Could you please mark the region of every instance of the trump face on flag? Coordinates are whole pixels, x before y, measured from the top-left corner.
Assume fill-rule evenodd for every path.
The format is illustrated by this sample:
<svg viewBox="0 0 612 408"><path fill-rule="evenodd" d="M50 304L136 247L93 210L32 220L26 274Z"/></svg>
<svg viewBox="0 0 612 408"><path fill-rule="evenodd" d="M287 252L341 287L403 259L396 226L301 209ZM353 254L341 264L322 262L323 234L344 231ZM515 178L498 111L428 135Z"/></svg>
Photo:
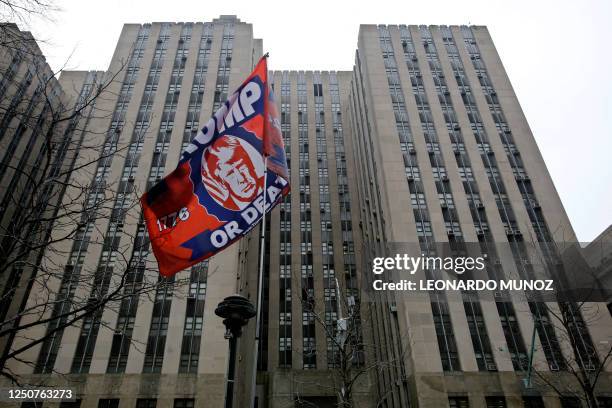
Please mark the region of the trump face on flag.
<svg viewBox="0 0 612 408"><path fill-rule="evenodd" d="M170 276L215 254L239 239L251 230L266 212L270 211L289 191L288 173L282 136L278 127L278 113L268 81L266 59L262 58L252 73L208 121L186 148L176 169L142 196L141 203L153 250L157 260L160 272L164 276Z"/></svg>
<svg viewBox="0 0 612 408"><path fill-rule="evenodd" d="M263 190L264 165L261 155L247 142L233 136L227 135L218 140L206 150L202 156L202 165L201 170L202 180L210 195L222 206L231 210L242 210L256 198Z"/></svg>

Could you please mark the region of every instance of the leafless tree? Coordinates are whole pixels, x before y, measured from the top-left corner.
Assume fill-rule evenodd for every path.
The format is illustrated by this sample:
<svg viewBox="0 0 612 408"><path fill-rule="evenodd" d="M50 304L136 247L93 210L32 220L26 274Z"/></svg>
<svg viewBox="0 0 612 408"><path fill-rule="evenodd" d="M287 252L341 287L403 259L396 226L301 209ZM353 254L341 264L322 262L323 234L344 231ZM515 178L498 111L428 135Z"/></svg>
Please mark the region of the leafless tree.
<svg viewBox="0 0 612 408"><path fill-rule="evenodd" d="M360 300L352 296L343 296L340 284L336 281L336 292L332 303L334 313L326 313L325 308L317 305L315 301L305 292L301 294L302 308L317 325L322 328L327 342L331 343L332 352L328 354L328 368L331 375L325 383L318 382L315 387L327 390L329 394L335 395L337 408L353 408L357 406L355 399L361 385L360 380L375 379L385 370L401 371L403 360L408 352L409 342L404 344L405 349L399 350L399 355L394 358L388 359L382 358L381 345L369 340L370 327L372 323L369 309L362 309ZM309 402L298 394L296 400L301 406L310 407ZM379 405L386 396L381 395ZM302 350L303 354L309 350ZM409 337L403 336L404 340Z"/></svg>
<svg viewBox="0 0 612 408"><path fill-rule="evenodd" d="M48 18L49 12L57 11L57 7L54 0L0 0L0 16L4 21L27 22L31 17L38 16Z"/></svg>
<svg viewBox="0 0 612 408"><path fill-rule="evenodd" d="M599 318L601 311L597 304L589 304L585 302L563 304L558 310L548 306L549 315L553 317L552 323L555 328L559 343L569 349L562 357L560 363L563 373L552 373L542 370L538 366L534 366L534 373L539 384L553 390L561 399L570 396L582 401L589 408L599 408L600 404L596 396L598 385L606 375L605 372L609 365L612 358L612 347L608 344L599 346L599 350L585 335L587 325L596 323ZM583 314L581 318L576 318L577 313Z"/></svg>
<svg viewBox="0 0 612 408"><path fill-rule="evenodd" d="M7 363L11 360L34 367L40 372L48 372L54 368L46 362L24 357L31 348L40 346L51 356L57 350L64 328L84 322L106 329L103 312L117 313L124 305L141 295L152 296L160 284L172 284L159 279L151 261L148 238L144 229L138 200L145 187L136 185L133 177L110 178L111 160L121 160L137 165L138 148L132 143L120 142L121 128L113 125L99 133L89 124L93 121L111 122L117 89L125 74L127 62L114 72L90 73L80 89L62 91L58 79L61 72L52 72L39 51L20 55L24 59L13 72L3 71L0 106L0 143L3 153L0 162L0 179L4 180L0 197L0 333L0 375L19 382L19 375L11 371ZM102 252L98 262L84 264L85 253ZM107 328L116 331L131 330L125 325ZM16 50L3 48L10 55Z"/></svg>
<svg viewBox="0 0 612 408"><path fill-rule="evenodd" d="M600 408L600 403L597 397L598 385L604 381L609 381L609 371L612 358L612 346L608 343L594 343L588 328L600 325L602 317L610 313L600 299L603 294L598 287L598 280L593 268L584 257L582 249L577 243L550 243L540 244L532 242L538 262L555 282L557 289L554 302L539 302L547 311L547 321L535 321L536 326L550 325L556 334L555 345L561 352L556 354L552 349L547 352L553 353L556 361L555 372L544 370L535 363L532 368L536 382L539 386L550 389L561 398L571 397L581 401L587 408Z"/></svg>
<svg viewBox="0 0 612 408"><path fill-rule="evenodd" d="M11 29L11 25L3 22L10 22L21 25L22 29L27 29L35 21L49 21L55 13L59 11L54 0L0 0L0 19L3 23L0 26L0 47L3 47L24 52L31 52L31 49L36 48L35 41L29 36L24 36L18 31Z"/></svg>

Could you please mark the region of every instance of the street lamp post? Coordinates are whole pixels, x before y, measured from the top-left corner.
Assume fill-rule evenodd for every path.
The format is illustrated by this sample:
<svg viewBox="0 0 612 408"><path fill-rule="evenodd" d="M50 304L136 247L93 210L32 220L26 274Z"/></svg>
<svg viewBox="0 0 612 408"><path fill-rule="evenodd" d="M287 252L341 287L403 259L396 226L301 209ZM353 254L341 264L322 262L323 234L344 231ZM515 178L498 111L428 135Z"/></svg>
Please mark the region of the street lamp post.
<svg viewBox="0 0 612 408"><path fill-rule="evenodd" d="M233 393L235 378L235 367L237 340L242 335L242 327L247 324L249 319L255 316L256 312L254 306L245 297L238 295L233 295L225 298L215 309L215 314L224 319L223 322L226 328L225 338L229 340L229 356L225 397L225 408L232 408L233 402Z"/></svg>

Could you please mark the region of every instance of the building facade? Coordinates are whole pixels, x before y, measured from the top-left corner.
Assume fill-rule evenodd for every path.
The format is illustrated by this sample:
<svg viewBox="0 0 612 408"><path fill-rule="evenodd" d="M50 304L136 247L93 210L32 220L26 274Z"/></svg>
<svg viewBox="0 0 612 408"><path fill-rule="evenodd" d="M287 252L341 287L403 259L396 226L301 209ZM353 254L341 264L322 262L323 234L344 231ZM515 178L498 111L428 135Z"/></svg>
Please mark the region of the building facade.
<svg viewBox="0 0 612 408"><path fill-rule="evenodd" d="M271 71L270 76L278 104L293 192L267 217L262 336L258 352L257 407L333 407L348 383L339 380L346 362L337 344L338 321L352 314L359 327L356 346L350 357L352 402L354 407L538 407L555 408L574 407L576 388L566 366L568 350L544 303L470 292L419 294L409 299L386 292L373 295L364 290L370 282L366 254L372 247L397 242L416 244L426 254L441 242L456 247L470 243L494 255L497 243L509 248L510 257L490 267L491 276L530 276L531 269L520 257L530 239L546 249L549 242L575 241L574 233L486 27L478 26L360 26L354 71ZM5 366L24 379L75 388L79 406L109 408L222 407L228 350L224 326L213 310L223 298L235 292L256 299L259 229L216 256L167 280L159 281L137 198L176 166L181 152L201 126L249 73L263 53L263 41L253 37L253 27L232 16L222 16L208 23L125 24L107 73L63 72L60 83L76 100L94 84L105 83L108 87L79 129L102 143L81 145L72 165L77 169L61 198L65 206L78 206L75 235L61 240L61 227L51 231L52 244L41 262L46 269L57 268L51 279L33 279L24 309L35 311L19 319L28 328L11 339L9 351L25 349ZM605 358L605 345L612 344L612 318L607 312L592 326L573 306L551 305L572 316L587 367L604 367L597 392L603 404L612 401L610 364ZM240 341L236 406L249 406L255 323L249 323ZM543 383L527 389L523 384L535 325L535 364L542 378L560 379L569 391L562 398ZM72 325L69 311L82 309L85 314ZM86 304L103 305L87 313Z"/></svg>
<svg viewBox="0 0 612 408"><path fill-rule="evenodd" d="M91 98L94 80L103 73L96 72L69 72L58 81L31 33L20 30L15 24L3 23L0 27L0 152L0 258L0 319L3 323L0 339L0 352L3 361L15 334L13 330L28 297L37 273L35 266L40 263L45 243L49 238L54 219L61 216L61 202L77 153L83 144L83 128L94 104Z"/></svg>
<svg viewBox="0 0 612 408"><path fill-rule="evenodd" d="M361 163L357 176L363 241L370 243L416 243L424 254L433 254L438 243L448 244L451 248L471 244L500 260L487 267L488 278L531 277L533 266L523 258L530 243L551 251L556 242L575 242L573 231L486 27L408 26L361 26L349 105L356 163ZM570 335L584 348L579 354L590 372L605 363L604 377L609 378L610 314L600 312L598 323L590 326L575 305L545 303L490 293L448 292L396 297L387 293L382 302L370 302L377 317L372 328L376 344L387 346L380 352L384 361L404 361L403 365L390 367L379 375L378 394L387 406L516 407L568 407L581 402L569 391L560 398L550 387L526 388L523 384L535 321L535 364L539 378L563 379L561 389L574 389L567 362L576 358L567 345ZM572 326L582 328L568 333L558 328L552 314L571 316ZM601 400L609 404L609 379L600 383ZM510 257L496 252L500 245Z"/></svg>

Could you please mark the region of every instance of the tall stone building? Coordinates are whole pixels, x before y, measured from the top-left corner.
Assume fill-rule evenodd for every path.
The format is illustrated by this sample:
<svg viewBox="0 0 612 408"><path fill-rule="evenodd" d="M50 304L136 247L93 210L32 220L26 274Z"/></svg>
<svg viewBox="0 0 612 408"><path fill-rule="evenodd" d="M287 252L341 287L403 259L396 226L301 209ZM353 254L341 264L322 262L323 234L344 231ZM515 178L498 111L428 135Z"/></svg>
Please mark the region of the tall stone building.
<svg viewBox="0 0 612 408"><path fill-rule="evenodd" d="M541 377L559 379L574 386L563 356L569 352L543 303L472 292L417 294L412 298L364 291L371 278L365 255L370 248L396 242L413 243L429 254L439 242L456 247L470 242L493 254L498 243L510 249L510 257L490 267L491 276L529 276L531 267L520 257L532 236L537 244L575 240L572 229L486 27L364 26L360 28L354 71L271 71L270 75L279 108L293 191L267 218L262 336L258 354L257 407L333 407L348 383L337 380L343 369L336 340L338 321L358 309L360 344L348 363L363 373L350 384L355 407L575 407L570 390L561 398L549 387L524 388L523 382L535 322L535 362ZM253 38L253 27L232 16L223 16L208 23L125 24L107 73L63 73L59 83L76 99L98 75L111 81L84 128L104 141L98 149L90 145L80 148L73 177L89 187L85 198L69 186L62 199L66 206L108 203L78 221L75 237L57 242L42 261L62 268L50 281L35 280L25 308L39 306L40 293L52 293L53 306L20 320L33 326L13 339L9 350L18 350L33 339L44 339L6 363L8 368L22 378L75 388L79 406L109 408L222 407L228 350L224 326L213 310L224 297L238 292L255 301L259 250L258 229L230 248L160 284L136 198L176 166L181 152L201 126L249 73L263 52L262 40ZM572 308L580 343L600 354L585 353L586 366L594 368L605 362L603 351L612 341L612 320L608 313L592 324ZM235 406L248 407L253 359L254 322L250 322L240 340ZM64 311L113 295L113 301L70 325ZM612 393L609 361L596 392L609 405ZM282 56L273 54L270 66L282 65ZM33 323L49 318L50 324Z"/></svg>
<svg viewBox="0 0 612 408"><path fill-rule="evenodd" d="M534 269L526 255L534 244L551 253L556 243L575 241L574 233L487 29L480 26L383 26L361 25L350 97L350 114L358 182L363 241L369 243L416 243L424 254L433 254L438 243L446 243L452 248L471 243L500 261L487 266L488 278L520 276L523 280L531 277ZM404 364L380 372L377 395L387 406L462 407L572 407L579 403L569 390L575 388L567 362L580 358L589 373L606 364L599 390L605 403L610 404L610 365L606 358L612 334L612 321L608 313L598 313L597 323L584 317L574 304L519 300L514 294L447 291L396 297L387 291L382 302L372 302L374 343L384 346L381 354L385 360L402 360ZM535 361L539 377L561 382L562 399L551 388L525 388L523 383L535 321ZM571 316L570 332L561 331L553 315ZM569 337L574 338L580 352L569 350Z"/></svg>
<svg viewBox="0 0 612 408"><path fill-rule="evenodd" d="M20 30L15 24L3 23L0 28L0 237L0 321L4 322L0 339L0 355L4 356L15 334L10 330L18 323L15 319L23 309L37 272L35 267L40 261L45 243L49 238L54 219L61 213L61 204L70 172L74 165L76 156L83 143L83 128L94 104L91 98L94 83L100 72L69 72L58 81L31 33Z"/></svg>

